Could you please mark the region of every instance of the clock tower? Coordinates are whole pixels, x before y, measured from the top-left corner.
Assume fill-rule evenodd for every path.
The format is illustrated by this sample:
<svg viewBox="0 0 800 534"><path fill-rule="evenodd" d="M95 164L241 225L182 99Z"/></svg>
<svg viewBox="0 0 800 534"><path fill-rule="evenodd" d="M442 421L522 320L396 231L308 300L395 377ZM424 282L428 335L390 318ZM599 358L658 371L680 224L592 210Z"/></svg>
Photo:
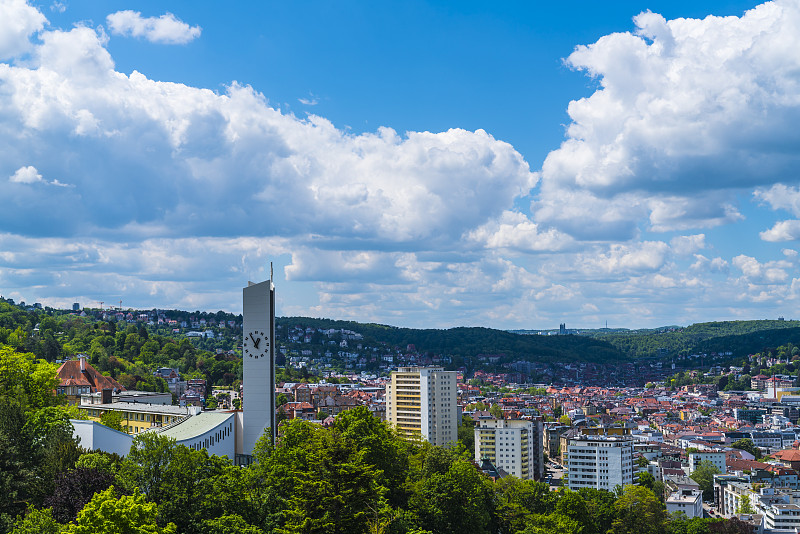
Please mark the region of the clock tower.
<svg viewBox="0 0 800 534"><path fill-rule="evenodd" d="M271 279L260 283L248 282L248 286L243 289L243 385L244 393L242 450L244 454L252 454L256 442L266 431L274 445L276 432L275 425L275 341L275 315L274 286Z"/></svg>

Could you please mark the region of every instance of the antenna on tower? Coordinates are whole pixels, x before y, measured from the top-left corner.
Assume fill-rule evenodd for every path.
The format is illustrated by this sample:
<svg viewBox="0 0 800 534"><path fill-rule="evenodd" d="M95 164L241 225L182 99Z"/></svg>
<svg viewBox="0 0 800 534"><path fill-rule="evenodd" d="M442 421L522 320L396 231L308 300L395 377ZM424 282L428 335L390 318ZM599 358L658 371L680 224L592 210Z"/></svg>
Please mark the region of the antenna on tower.
<svg viewBox="0 0 800 534"><path fill-rule="evenodd" d="M272 284L273 280L273 263L274 262L270 261L270 281Z"/></svg>

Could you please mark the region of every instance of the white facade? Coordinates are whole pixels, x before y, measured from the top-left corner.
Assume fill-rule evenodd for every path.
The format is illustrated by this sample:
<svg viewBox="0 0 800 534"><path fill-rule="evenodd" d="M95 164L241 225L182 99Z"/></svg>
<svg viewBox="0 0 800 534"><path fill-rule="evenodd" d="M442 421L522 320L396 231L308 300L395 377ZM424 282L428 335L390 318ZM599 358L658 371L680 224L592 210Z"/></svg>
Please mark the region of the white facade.
<svg viewBox="0 0 800 534"><path fill-rule="evenodd" d="M183 421L177 425L161 431L161 435L175 439L177 444L197 450L206 450L209 455L227 456L232 462L235 458L236 448L236 415L232 412L222 412L210 411L198 414Z"/></svg>
<svg viewBox="0 0 800 534"><path fill-rule="evenodd" d="M113 429L98 422L87 420L79 420L71 419L70 421L73 426L73 435L79 439L80 446L90 450L99 450L110 453L114 453L123 456L127 456L130 450L133 439L131 435Z"/></svg>
<svg viewBox="0 0 800 534"><path fill-rule="evenodd" d="M257 284L250 283L243 291L243 352L244 434L242 442L242 454L251 454L258 440L268 428L273 442L276 430L274 423L275 417L274 352L275 348L274 339L275 328L274 323L274 287L271 281L265 281Z"/></svg>
<svg viewBox="0 0 800 534"><path fill-rule="evenodd" d="M719 471L722 475L726 473L726 453L723 451L697 451L689 453L689 469L690 474L695 471L702 461L710 461Z"/></svg>
<svg viewBox="0 0 800 534"><path fill-rule="evenodd" d="M495 466L520 479L540 480L543 463L542 450L542 433L541 422L528 420L508 420L480 419L474 430L474 459L479 465L484 458L488 458Z"/></svg>
<svg viewBox="0 0 800 534"><path fill-rule="evenodd" d="M683 489L675 492L670 495L666 501L666 508L668 513L678 512L683 512L690 519L696 517L703 518L702 497L702 490Z"/></svg>
<svg viewBox="0 0 800 534"><path fill-rule="evenodd" d="M792 529L796 532L800 531L800 505L794 504L773 504L765 509L764 514L764 526L768 529Z"/></svg>
<svg viewBox="0 0 800 534"><path fill-rule="evenodd" d="M394 425L402 435L408 438L418 435L437 446L450 446L456 443L458 439L457 430L460 417L457 404L456 371L446 371L440 367L402 367L392 373L391 380L386 386L386 419Z"/></svg>
<svg viewBox="0 0 800 534"><path fill-rule="evenodd" d="M628 436L582 436L569 439L567 454L565 461L568 472L568 487L572 490L577 490L581 488L592 488L612 491L617 485L622 486L633 484L633 440Z"/></svg>

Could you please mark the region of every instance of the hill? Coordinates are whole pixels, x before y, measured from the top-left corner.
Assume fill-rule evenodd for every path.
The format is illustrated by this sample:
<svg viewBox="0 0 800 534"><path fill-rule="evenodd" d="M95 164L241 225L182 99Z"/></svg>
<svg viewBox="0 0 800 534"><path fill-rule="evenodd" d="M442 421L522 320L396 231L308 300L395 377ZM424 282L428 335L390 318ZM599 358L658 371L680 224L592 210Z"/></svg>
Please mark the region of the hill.
<svg viewBox="0 0 800 534"><path fill-rule="evenodd" d="M420 329L402 328L371 323L299 317L282 317L275 320L280 325L301 325L314 328L351 330L364 335L364 343L369 345L383 344L404 349L413 344L418 352L449 355L462 358L483 355L504 355L503 361L518 359L544 362L555 361L581 361L602 362L620 358L621 352L605 340L573 335L553 336L520 335L505 331L479 327L460 327L448 329Z"/></svg>
<svg viewBox="0 0 800 534"><path fill-rule="evenodd" d="M766 349L800 341L800 321L766 320L751 320L698 323L682 328L673 327L649 330L607 333L600 331L595 331L587 334L596 339L605 341L618 348L627 358L684 356L696 353L732 352L733 357L740 357Z"/></svg>

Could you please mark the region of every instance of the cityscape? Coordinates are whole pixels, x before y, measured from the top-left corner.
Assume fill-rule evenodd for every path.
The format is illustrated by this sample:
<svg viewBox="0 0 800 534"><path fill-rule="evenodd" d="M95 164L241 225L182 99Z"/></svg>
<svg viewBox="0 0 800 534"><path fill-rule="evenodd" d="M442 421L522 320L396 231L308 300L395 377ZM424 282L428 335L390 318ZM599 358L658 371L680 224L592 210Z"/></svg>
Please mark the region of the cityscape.
<svg viewBox="0 0 800 534"><path fill-rule="evenodd" d="M0 434L0 534L800 534L800 187L800 0L488 2L408 1L172 2L168 5L82 0L0 0Z"/></svg>

